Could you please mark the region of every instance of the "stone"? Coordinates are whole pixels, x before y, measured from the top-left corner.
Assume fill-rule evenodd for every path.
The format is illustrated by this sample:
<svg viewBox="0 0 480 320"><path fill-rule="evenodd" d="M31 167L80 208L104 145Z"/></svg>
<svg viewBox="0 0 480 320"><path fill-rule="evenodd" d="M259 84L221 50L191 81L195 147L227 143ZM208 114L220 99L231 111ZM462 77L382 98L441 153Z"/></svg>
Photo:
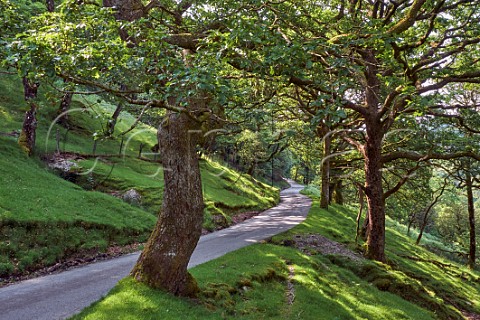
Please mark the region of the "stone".
<svg viewBox="0 0 480 320"><path fill-rule="evenodd" d="M122 195L122 199L126 202L130 204L139 205L141 202L141 195L139 192L132 188L127 191Z"/></svg>

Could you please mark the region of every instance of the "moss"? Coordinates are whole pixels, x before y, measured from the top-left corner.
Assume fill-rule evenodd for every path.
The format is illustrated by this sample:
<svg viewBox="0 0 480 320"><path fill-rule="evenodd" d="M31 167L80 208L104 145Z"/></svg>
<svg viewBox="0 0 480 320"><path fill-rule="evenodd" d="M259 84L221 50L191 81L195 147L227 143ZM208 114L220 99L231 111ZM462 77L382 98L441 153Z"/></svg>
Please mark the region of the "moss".
<svg viewBox="0 0 480 320"><path fill-rule="evenodd" d="M201 291L197 281L196 280L188 271L187 273L187 278L185 287L183 291L178 294L181 296L189 297L192 298L197 298Z"/></svg>
<svg viewBox="0 0 480 320"><path fill-rule="evenodd" d="M31 155L33 151L34 150L31 150L28 144L28 141L26 133L22 130L19 136L18 140L18 144L23 152L29 155Z"/></svg>
<svg viewBox="0 0 480 320"><path fill-rule="evenodd" d="M392 284L392 280L387 278L378 278L374 280L373 279L372 283L375 287L382 291L390 291L388 290Z"/></svg>

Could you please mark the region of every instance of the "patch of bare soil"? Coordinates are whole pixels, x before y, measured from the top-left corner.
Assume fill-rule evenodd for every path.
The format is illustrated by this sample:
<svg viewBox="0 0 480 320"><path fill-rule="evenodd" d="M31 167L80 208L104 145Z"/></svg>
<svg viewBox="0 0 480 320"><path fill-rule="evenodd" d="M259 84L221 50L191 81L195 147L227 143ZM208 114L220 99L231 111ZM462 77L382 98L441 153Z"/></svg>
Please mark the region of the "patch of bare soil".
<svg viewBox="0 0 480 320"><path fill-rule="evenodd" d="M480 320L480 314L473 313L467 312L462 312L462 313L465 317L466 319L471 320Z"/></svg>
<svg viewBox="0 0 480 320"><path fill-rule="evenodd" d="M321 235L315 234L308 235L297 235L293 236L292 240L285 240L283 245L292 246L300 250L304 253L308 255L319 254L327 255L328 254L332 254L344 256L350 259L355 261L359 261L363 259L362 256L352 251L343 245L337 242L331 240Z"/></svg>

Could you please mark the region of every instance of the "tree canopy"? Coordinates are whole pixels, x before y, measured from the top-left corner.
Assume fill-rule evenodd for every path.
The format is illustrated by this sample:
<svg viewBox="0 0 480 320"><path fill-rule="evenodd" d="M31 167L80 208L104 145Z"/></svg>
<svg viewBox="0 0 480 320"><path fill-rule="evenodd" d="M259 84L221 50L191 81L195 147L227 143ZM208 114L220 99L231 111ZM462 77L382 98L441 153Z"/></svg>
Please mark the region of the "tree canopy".
<svg viewBox="0 0 480 320"><path fill-rule="evenodd" d="M224 1L221 5L213 1L63 0L54 12L32 14L26 28L19 28L13 17L16 9L9 0L1 0L8 41L7 50L2 50L5 65L16 68L20 76L35 80L57 81L62 79L86 89L107 93L135 106L165 109L167 113L159 131L160 145L164 154L195 167L193 152L202 139L190 139L187 158L182 158L174 150L181 139L189 139L179 129L205 133L229 123L246 123L255 113L257 122L277 105L274 114L309 122L323 142L324 157L330 158L330 139L334 140L339 158L345 150L355 150L363 161L364 183L361 187L367 198L368 216L366 257L385 262L385 200L399 190L417 170L423 169L433 160L480 159L476 134L478 99L460 99L466 87L480 83L480 4L474 0L365 1L361 0L303 1ZM245 147L240 154L244 162L254 163L258 157L269 159L262 151L261 135L245 130L239 140ZM167 289L178 294L192 293L183 260L179 279L183 286ZM449 132L469 132L473 136L457 141L439 139ZM191 240L194 245L198 239L198 217L203 209L197 204ZM189 172L177 173L185 175L185 187L198 188L198 180L187 180ZM155 282L151 276L141 277L151 284ZM161 217L165 217L170 208L163 207ZM161 238L160 229L167 226L159 224L156 235ZM326 171L322 175L327 183L330 175ZM201 199L201 192L190 196ZM173 163L165 161L165 167L171 167Z"/></svg>

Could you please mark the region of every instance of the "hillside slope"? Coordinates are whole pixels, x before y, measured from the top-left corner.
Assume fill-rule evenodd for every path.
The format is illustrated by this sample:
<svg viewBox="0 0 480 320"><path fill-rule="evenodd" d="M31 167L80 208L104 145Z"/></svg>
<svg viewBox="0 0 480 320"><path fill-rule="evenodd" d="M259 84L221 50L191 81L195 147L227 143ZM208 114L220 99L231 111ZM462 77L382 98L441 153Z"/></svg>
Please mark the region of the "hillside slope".
<svg viewBox="0 0 480 320"><path fill-rule="evenodd" d="M103 139L101 133L116 107L97 96L74 96L67 128L53 122L57 115L58 100L47 100L45 96L55 96L54 92L44 87L37 101L39 105L37 137L35 156L29 158L18 147L17 141L26 108L21 83L15 76L0 77L0 283L9 276L27 274L37 269L70 259L93 255L106 251L108 247L139 243L147 239L155 223L157 214L160 209L163 186L162 168L153 155L146 152L138 156L140 146L147 152L156 142L155 129L142 123L123 137L119 133L130 129L136 119L127 112L121 112L114 136ZM211 230L229 225L235 213L261 210L273 206L278 200L278 190L206 159L201 159L201 166L206 207L204 229ZM130 191L135 197L126 202L121 199ZM53 163L64 169L52 170L48 165Z"/></svg>
<svg viewBox="0 0 480 320"><path fill-rule="evenodd" d="M202 297L196 301L182 299L151 289L128 278L123 280L103 299L85 310L73 319L178 319L182 318L201 319L369 319L477 319L480 312L480 274L437 256L421 247L415 246L414 241L399 231L397 226L390 221L387 230L387 246L388 265L362 259L353 240L356 212L352 209L336 205L327 210L320 209L315 201L305 222L285 233L274 237L271 241L242 249L190 270L202 287Z"/></svg>

